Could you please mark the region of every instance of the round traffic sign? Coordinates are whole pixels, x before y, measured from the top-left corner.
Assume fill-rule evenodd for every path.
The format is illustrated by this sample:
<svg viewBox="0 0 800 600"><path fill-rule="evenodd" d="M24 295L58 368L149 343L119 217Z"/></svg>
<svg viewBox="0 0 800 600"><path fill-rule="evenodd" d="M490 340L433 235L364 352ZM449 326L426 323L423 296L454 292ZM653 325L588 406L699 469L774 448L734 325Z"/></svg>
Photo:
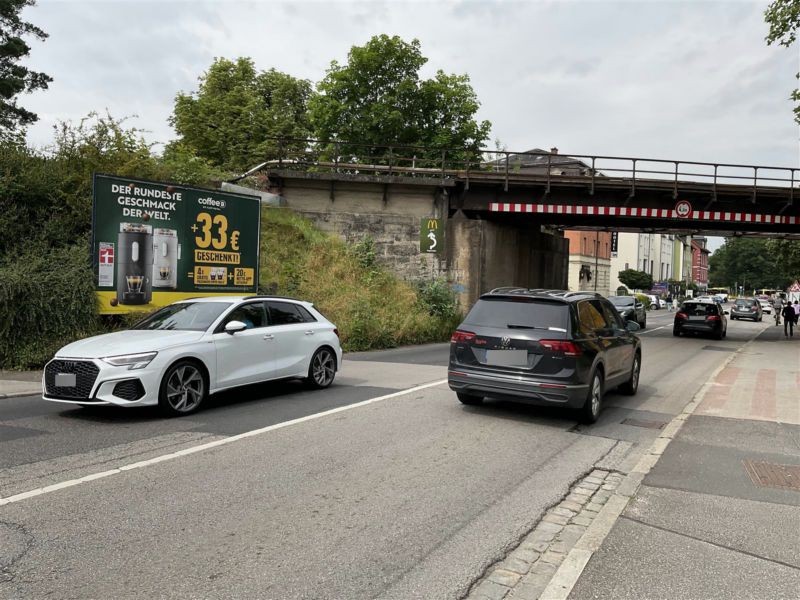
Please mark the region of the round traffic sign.
<svg viewBox="0 0 800 600"><path fill-rule="evenodd" d="M687 218L692 214L692 208L691 203L685 200L680 200L682 201L677 202L674 209L676 216L680 218Z"/></svg>

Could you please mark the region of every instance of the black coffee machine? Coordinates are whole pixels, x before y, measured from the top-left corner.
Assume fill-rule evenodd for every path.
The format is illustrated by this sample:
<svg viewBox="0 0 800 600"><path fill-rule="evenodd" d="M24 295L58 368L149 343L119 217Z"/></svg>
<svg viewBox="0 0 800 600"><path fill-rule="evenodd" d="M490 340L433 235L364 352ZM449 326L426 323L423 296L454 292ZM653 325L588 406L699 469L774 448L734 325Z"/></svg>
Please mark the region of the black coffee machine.
<svg viewBox="0 0 800 600"><path fill-rule="evenodd" d="M117 255L117 299L120 304L129 305L138 305L150 303L152 299L152 287L153 243L152 228L148 225L132 223L121 223L118 236Z"/></svg>

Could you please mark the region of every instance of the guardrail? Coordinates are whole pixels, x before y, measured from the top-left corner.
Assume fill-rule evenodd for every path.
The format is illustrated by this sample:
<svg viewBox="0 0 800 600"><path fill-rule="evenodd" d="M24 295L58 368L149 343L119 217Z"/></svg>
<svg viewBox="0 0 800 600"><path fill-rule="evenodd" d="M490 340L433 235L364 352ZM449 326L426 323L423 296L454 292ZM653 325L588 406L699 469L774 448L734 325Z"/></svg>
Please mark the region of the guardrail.
<svg viewBox="0 0 800 600"><path fill-rule="evenodd" d="M275 142L274 157L242 175L239 179L268 167L309 171L392 176L423 177L465 180L468 187L471 178L496 178L503 182L506 191L510 182L521 179L543 180L548 193L553 182L576 178L587 183L590 194L594 194L597 182L623 182L629 186L631 197L635 195L637 185L656 181L671 184L673 197L677 197L680 183L701 183L709 186L712 197L716 197L718 186L737 185L751 188L754 202L759 188L784 188L788 190L790 204L800 183L800 168L673 160L638 157L610 156L534 151L517 152L474 148L441 149L407 145L375 145L337 141L288 138L267 138Z"/></svg>

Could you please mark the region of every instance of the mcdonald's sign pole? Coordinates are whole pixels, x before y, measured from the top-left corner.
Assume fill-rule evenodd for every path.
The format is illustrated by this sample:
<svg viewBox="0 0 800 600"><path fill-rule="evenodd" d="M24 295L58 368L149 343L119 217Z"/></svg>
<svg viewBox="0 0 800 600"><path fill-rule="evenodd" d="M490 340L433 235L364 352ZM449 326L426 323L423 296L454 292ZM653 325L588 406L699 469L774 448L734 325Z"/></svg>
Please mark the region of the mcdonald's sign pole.
<svg viewBox="0 0 800 600"><path fill-rule="evenodd" d="M421 219L420 236L420 252L426 254L441 254L444 250L444 229L442 219L431 217L424 217Z"/></svg>

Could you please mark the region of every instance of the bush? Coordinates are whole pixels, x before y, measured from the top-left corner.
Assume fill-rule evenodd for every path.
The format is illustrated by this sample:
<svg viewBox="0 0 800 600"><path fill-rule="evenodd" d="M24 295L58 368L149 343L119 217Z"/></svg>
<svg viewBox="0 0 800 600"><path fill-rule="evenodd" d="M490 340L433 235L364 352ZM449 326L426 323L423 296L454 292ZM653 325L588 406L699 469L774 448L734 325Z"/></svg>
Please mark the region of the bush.
<svg viewBox="0 0 800 600"><path fill-rule="evenodd" d="M645 310L649 310L651 305L651 300L647 295L641 294L636 294L636 300L641 303L644 304Z"/></svg>
<svg viewBox="0 0 800 600"><path fill-rule="evenodd" d="M101 325L98 319L92 273L89 262L88 243L45 251L33 251L0 265L0 367L8 369L23 369L40 367L52 357L55 351L65 344L76 339L101 332Z"/></svg>

